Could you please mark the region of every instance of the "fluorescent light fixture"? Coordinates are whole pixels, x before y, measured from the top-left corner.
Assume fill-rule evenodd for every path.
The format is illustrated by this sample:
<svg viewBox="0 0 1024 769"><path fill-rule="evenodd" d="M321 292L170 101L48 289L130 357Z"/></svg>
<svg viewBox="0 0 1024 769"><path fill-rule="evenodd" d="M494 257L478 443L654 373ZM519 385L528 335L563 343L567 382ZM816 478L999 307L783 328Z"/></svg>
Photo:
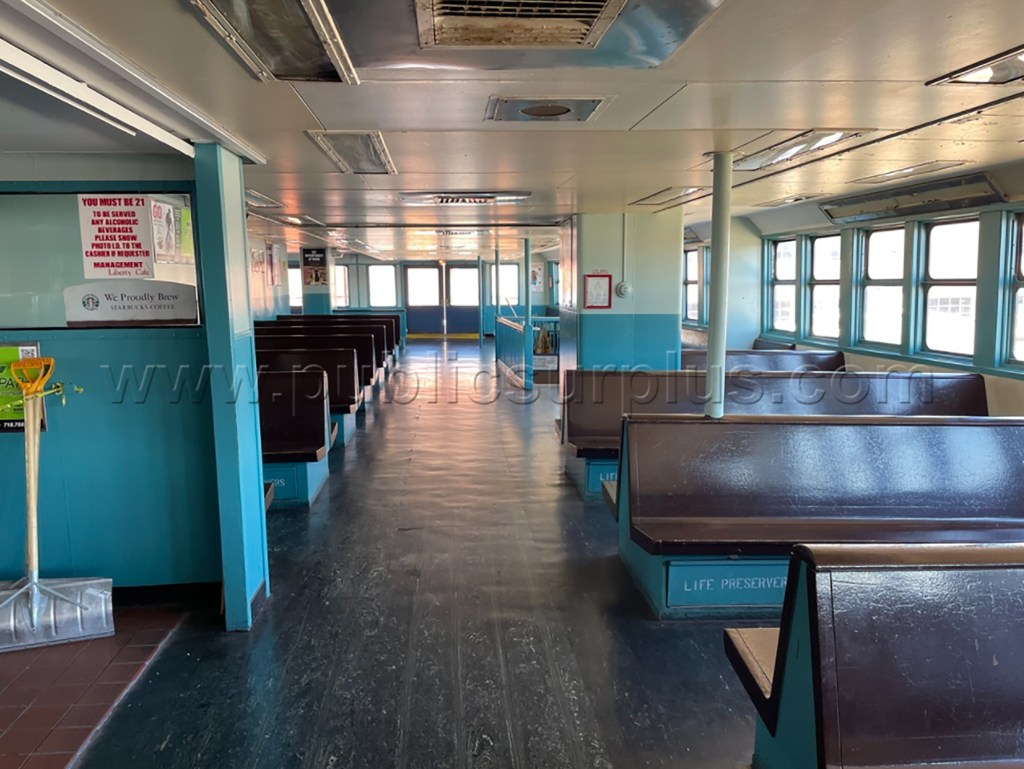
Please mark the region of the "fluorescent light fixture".
<svg viewBox="0 0 1024 769"><path fill-rule="evenodd" d="M756 207L769 208L780 207L794 204L821 197L822 193L811 194L795 195L781 198L774 200L756 204Z"/></svg>
<svg viewBox="0 0 1024 769"><path fill-rule="evenodd" d="M152 138L189 157L195 157L195 151L192 145L149 120L94 90L87 84L74 79L36 57L0 38L0 62L9 74L49 96L57 98L106 123L128 133L136 131Z"/></svg>
<svg viewBox="0 0 1024 769"><path fill-rule="evenodd" d="M383 136L379 131L366 132L309 130L307 134L342 172L364 175L381 174L396 174L397 170L384 141Z"/></svg>
<svg viewBox="0 0 1024 769"><path fill-rule="evenodd" d="M266 217L271 220L289 226L299 226L306 227L310 226L317 227L324 227L325 224L307 215L278 215Z"/></svg>
<svg viewBox="0 0 1024 769"><path fill-rule="evenodd" d="M928 86L943 84L1005 85L1024 79L1024 45L1014 48L925 83Z"/></svg>
<svg viewBox="0 0 1024 769"><path fill-rule="evenodd" d="M240 3L229 0L191 0L192 4L249 69L261 80L331 81L358 84L359 79L336 26L324 0L301 0L300 5L291 0L264 0L258 3Z"/></svg>
<svg viewBox="0 0 1024 769"><path fill-rule="evenodd" d="M398 194L404 204L412 206L471 206L512 205L521 204L531 196L531 192L403 192Z"/></svg>
<svg viewBox="0 0 1024 769"><path fill-rule="evenodd" d="M911 216L961 211L1006 202L1005 197L989 176L984 173L928 182L888 191L868 193L820 204L819 209L837 226L863 222L905 218Z"/></svg>
<svg viewBox="0 0 1024 769"><path fill-rule="evenodd" d="M633 202L629 205L636 206L661 206L671 202L686 198L707 191L706 187L693 186L691 187L669 187Z"/></svg>
<svg viewBox="0 0 1024 769"><path fill-rule="evenodd" d="M246 203L248 207L260 209L269 208L284 208L284 204L263 194L251 189L246 189L245 194Z"/></svg>
<svg viewBox="0 0 1024 769"><path fill-rule="evenodd" d="M858 184L882 184L950 169L965 165L967 161L932 161L915 165L855 180L849 183Z"/></svg>
<svg viewBox="0 0 1024 769"><path fill-rule="evenodd" d="M734 162L734 171L758 171L773 165L791 160L798 157L822 150L859 136L861 132L849 130L831 130L815 129L755 153L737 158Z"/></svg>

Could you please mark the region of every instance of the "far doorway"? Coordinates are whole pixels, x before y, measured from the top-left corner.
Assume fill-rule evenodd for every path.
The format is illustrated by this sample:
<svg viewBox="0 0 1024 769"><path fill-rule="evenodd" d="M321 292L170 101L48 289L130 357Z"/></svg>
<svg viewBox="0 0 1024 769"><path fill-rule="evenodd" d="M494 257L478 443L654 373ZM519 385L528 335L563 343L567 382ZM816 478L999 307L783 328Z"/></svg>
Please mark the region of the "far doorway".
<svg viewBox="0 0 1024 769"><path fill-rule="evenodd" d="M480 326L480 275L476 264L461 264L421 263L405 265L405 301L409 334L438 335L478 335Z"/></svg>

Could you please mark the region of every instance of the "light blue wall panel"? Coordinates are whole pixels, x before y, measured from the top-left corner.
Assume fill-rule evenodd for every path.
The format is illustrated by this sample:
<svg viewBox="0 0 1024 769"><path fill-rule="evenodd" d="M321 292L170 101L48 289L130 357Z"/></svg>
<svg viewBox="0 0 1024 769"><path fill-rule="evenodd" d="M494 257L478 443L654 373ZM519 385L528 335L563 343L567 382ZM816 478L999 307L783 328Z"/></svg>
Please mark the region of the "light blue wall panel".
<svg viewBox="0 0 1024 769"><path fill-rule="evenodd" d="M47 402L49 429L42 437L40 494L41 556L44 576L111 576L116 587L219 581L221 572L220 546L209 393L209 386L201 384L207 353L202 329L176 330L81 330L0 332L0 341L40 341L42 352L57 359L56 379L85 387L85 393L69 396L65 409L53 397ZM23 435L0 433L0 578L16 576L23 567L24 508Z"/></svg>

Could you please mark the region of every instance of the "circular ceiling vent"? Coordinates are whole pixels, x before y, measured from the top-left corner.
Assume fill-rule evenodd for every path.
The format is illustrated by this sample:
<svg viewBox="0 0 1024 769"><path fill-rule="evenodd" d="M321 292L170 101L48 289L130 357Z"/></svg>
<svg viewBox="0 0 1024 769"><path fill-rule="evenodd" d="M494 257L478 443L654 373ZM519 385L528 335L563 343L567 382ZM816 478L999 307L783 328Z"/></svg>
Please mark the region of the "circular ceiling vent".
<svg viewBox="0 0 1024 769"><path fill-rule="evenodd" d="M536 118L556 118L564 116L572 112L570 107L560 104L543 104L528 106L520 109L520 113L529 117Z"/></svg>

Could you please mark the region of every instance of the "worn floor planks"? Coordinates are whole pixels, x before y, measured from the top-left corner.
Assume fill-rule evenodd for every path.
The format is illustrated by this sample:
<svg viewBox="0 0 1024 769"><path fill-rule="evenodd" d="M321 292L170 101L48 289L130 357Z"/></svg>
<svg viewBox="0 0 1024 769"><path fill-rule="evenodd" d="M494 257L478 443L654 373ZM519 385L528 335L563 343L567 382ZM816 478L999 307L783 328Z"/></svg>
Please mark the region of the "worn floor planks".
<svg viewBox="0 0 1024 769"><path fill-rule="evenodd" d="M654 622L616 554L614 525L602 506L584 507L562 473L559 446L550 424L557 414L556 393L545 387L531 404L478 373L494 367L473 343L412 344L388 393L392 402L372 403L353 443L333 463L329 486L311 510L269 514L274 598L252 634L219 634L212 618L192 617L96 739L80 765L84 769L156 768L193 769L638 769L732 769L750 761L754 714L722 653L721 622Z"/></svg>

